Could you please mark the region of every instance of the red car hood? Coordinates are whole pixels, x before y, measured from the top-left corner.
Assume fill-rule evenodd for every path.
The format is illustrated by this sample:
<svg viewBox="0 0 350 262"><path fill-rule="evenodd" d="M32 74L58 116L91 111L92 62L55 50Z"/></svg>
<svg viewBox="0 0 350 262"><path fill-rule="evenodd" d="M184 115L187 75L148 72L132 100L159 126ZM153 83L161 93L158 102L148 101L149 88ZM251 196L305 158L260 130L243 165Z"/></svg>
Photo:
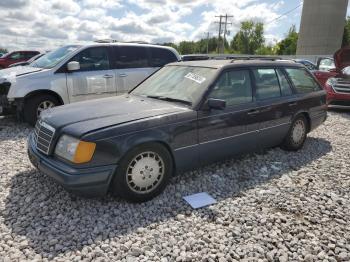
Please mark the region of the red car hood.
<svg viewBox="0 0 350 262"><path fill-rule="evenodd" d="M334 59L337 70L341 71L343 69L348 66L350 66L350 46L348 46L343 48L342 48L335 52L334 57Z"/></svg>

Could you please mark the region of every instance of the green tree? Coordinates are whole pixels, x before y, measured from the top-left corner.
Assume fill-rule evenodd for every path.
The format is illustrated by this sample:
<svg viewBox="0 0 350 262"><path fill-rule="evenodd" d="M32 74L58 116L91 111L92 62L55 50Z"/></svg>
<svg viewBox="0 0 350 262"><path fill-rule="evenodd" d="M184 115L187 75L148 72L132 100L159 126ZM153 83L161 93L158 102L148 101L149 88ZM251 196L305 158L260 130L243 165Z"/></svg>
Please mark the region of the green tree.
<svg viewBox="0 0 350 262"><path fill-rule="evenodd" d="M1 48L0 46L0 53L8 53L8 50L5 48Z"/></svg>
<svg viewBox="0 0 350 262"><path fill-rule="evenodd" d="M258 55L275 55L276 53L276 48L273 46L269 46L270 45L266 46L263 46L256 50L255 54Z"/></svg>
<svg viewBox="0 0 350 262"><path fill-rule="evenodd" d="M348 16L346 20L345 27L344 26L344 31L342 43L342 47L350 45L350 17Z"/></svg>
<svg viewBox="0 0 350 262"><path fill-rule="evenodd" d="M183 41L179 43L178 48L179 53L183 55L186 54L191 54L195 53L195 42L191 41Z"/></svg>
<svg viewBox="0 0 350 262"><path fill-rule="evenodd" d="M296 32L296 28L294 24L289 30L287 35L286 38L279 42L276 47L277 51L277 55L295 55L296 53L298 38L298 33Z"/></svg>
<svg viewBox="0 0 350 262"><path fill-rule="evenodd" d="M230 44L231 50L237 53L246 54L255 54L258 49L264 46L265 41L264 36L264 27L263 23L251 21L243 21L241 25L239 32L235 35Z"/></svg>

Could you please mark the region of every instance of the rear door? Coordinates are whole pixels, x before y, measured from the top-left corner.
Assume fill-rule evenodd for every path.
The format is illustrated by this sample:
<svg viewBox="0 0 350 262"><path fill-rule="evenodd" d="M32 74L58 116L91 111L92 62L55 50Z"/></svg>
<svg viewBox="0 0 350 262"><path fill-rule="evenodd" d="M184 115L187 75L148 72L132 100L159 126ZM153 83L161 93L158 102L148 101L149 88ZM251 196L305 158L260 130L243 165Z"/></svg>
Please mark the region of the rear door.
<svg viewBox="0 0 350 262"><path fill-rule="evenodd" d="M151 74L158 69L150 67L149 58L149 54L146 46L133 46L113 46L114 54L114 61L115 71L117 86L117 90L118 94L126 93L136 86Z"/></svg>
<svg viewBox="0 0 350 262"><path fill-rule="evenodd" d="M282 142L288 131L291 123L292 118L296 111L298 106L298 100L292 89L285 73L281 68L253 68L252 70L254 78L255 88L255 98L258 104L255 114L259 123L259 136L260 146L263 148L274 146L279 144Z"/></svg>
<svg viewBox="0 0 350 262"><path fill-rule="evenodd" d="M255 110L256 104L253 98L252 82L249 69L235 69L223 72L216 82L208 98L220 99L226 101L226 108L223 110L209 110L203 109L198 112L198 126L200 157L202 164L207 163L229 157L238 153L253 151L255 149L258 142L257 138L258 126L256 122L256 117L250 114Z"/></svg>
<svg viewBox="0 0 350 262"><path fill-rule="evenodd" d="M104 46L102 47L91 47L83 50L72 58L70 61L76 61L80 63L80 70L66 73L67 79L67 85L70 101L70 102L74 102L105 97L116 95L116 84L114 71L110 67L109 52L108 47Z"/></svg>

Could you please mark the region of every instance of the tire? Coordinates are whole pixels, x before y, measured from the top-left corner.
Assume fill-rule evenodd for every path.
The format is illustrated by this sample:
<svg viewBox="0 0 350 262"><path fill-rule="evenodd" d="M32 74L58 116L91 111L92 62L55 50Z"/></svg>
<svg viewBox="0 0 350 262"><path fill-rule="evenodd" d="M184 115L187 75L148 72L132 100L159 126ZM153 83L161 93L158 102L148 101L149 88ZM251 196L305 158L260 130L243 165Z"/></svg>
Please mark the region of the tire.
<svg viewBox="0 0 350 262"><path fill-rule="evenodd" d="M45 109L57 106L60 104L57 98L49 94L41 94L32 97L25 101L24 108L24 118L26 122L33 126L34 126L36 122L39 115L39 107L45 107L46 104L47 106L48 107Z"/></svg>
<svg viewBox="0 0 350 262"><path fill-rule="evenodd" d="M130 150L122 159L119 163L111 185L112 192L116 195L132 202L144 202L149 200L160 194L166 187L173 172L173 163L172 158L168 150L163 146L157 143L148 143L136 147ZM155 169L159 169L157 173Z"/></svg>
<svg viewBox="0 0 350 262"><path fill-rule="evenodd" d="M307 137L308 123L307 119L303 115L299 115L294 119L286 137L281 147L286 150L289 151L296 151L302 148Z"/></svg>

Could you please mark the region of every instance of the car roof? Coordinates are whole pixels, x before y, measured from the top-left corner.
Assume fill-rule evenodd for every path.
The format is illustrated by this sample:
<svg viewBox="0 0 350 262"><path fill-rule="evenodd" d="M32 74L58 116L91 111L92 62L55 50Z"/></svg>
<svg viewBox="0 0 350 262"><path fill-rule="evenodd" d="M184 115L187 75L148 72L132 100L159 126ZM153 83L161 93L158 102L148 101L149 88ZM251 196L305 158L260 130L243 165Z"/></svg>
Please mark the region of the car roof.
<svg viewBox="0 0 350 262"><path fill-rule="evenodd" d="M255 59L225 59L227 60L221 59L223 60L217 59L211 59L209 60L187 61L170 63L169 66L182 66L205 67L218 69L221 68L227 68L245 66L265 66L263 67L270 66L291 66L300 67L302 66L298 64L291 60L277 60Z"/></svg>
<svg viewBox="0 0 350 262"><path fill-rule="evenodd" d="M136 43L130 42L91 42L93 43L89 43L81 45L82 47L91 46L134 46L149 47L162 48L164 49L175 50L175 49L169 46L164 46L160 45L143 43L139 43L135 42Z"/></svg>

